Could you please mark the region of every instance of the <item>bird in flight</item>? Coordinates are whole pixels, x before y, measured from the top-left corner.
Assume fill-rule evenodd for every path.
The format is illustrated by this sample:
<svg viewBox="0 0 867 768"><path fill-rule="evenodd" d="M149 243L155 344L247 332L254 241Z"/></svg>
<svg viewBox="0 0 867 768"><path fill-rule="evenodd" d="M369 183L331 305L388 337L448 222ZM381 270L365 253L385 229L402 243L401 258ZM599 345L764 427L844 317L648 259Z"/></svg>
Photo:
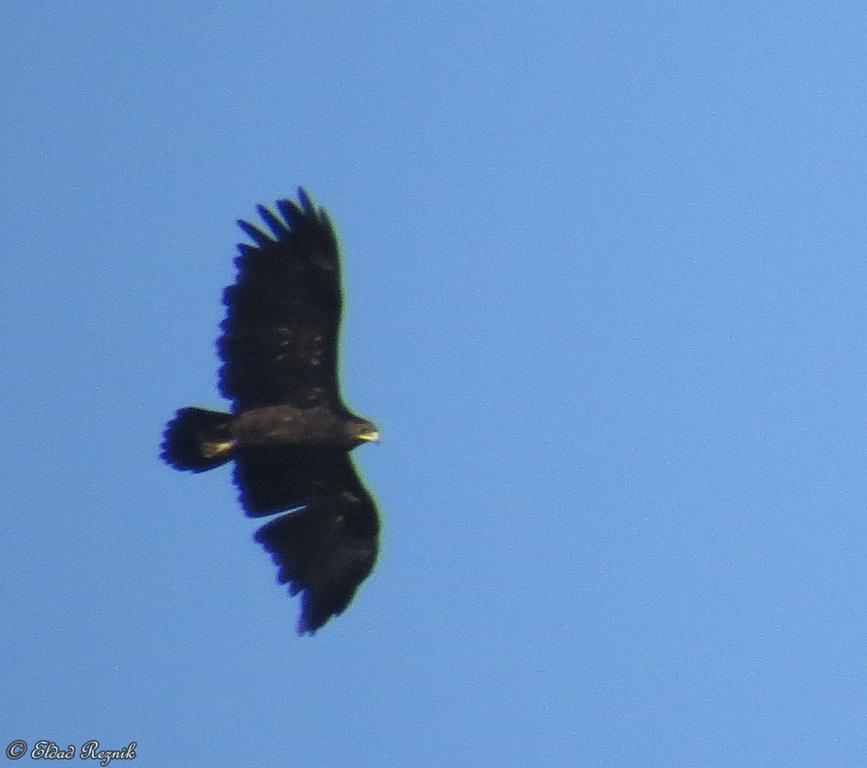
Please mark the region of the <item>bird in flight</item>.
<svg viewBox="0 0 867 768"><path fill-rule="evenodd" d="M327 215L299 187L298 200L278 199L276 212L257 206L269 233L243 220L237 223L254 244L239 244L236 282L226 288L223 297L226 311L217 345L223 364L219 372L219 390L232 404L231 414L192 407L179 409L165 430L161 456L166 463L177 469L200 473L234 460L234 480L240 492L240 502L248 517L282 514L261 527L254 536L274 558L280 583L288 584L291 595L302 595L298 634L311 634L347 608L358 588L371 572L377 557L379 525L377 511L348 454L361 443L379 441L379 431L372 422L354 415L343 402L338 382L337 347L342 304L339 253L335 232Z"/></svg>

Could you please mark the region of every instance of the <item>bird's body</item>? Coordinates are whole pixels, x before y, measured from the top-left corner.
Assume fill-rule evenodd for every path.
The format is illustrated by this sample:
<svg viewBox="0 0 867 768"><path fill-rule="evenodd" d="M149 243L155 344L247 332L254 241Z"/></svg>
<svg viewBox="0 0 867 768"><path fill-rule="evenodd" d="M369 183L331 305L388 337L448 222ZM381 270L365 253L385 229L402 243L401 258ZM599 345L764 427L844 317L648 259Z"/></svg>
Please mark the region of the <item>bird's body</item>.
<svg viewBox="0 0 867 768"><path fill-rule="evenodd" d="M254 517L289 511L260 529L256 537L271 553L279 568L278 579L290 585L291 594L302 593L301 633L311 633L344 610L376 561L379 524L375 507L354 469L347 453L362 442L378 440L378 431L371 422L353 415L342 401L337 382L337 340L342 304L337 243L328 217L299 189L300 206L286 199L276 203L283 220L261 206L259 210L273 237L245 222L238 222L257 245L239 245L238 280L224 294L227 313L218 347L224 364L220 371L220 389L233 403L232 414L189 407L179 410L166 429L162 457L177 469L202 472L234 459L236 483L245 512Z"/></svg>
<svg viewBox="0 0 867 768"><path fill-rule="evenodd" d="M354 440L354 422L345 420L337 413L323 406L304 409L288 406L271 406L252 410L238 415L232 423L232 435L239 448L275 445L310 446L338 446L348 450L360 443Z"/></svg>

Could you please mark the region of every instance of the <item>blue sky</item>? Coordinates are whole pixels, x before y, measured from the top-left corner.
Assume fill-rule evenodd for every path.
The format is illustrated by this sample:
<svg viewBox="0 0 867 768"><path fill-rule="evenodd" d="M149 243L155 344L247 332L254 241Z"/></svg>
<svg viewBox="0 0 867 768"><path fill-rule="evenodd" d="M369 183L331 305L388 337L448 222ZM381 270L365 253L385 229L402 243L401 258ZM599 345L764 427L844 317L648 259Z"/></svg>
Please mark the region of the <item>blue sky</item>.
<svg viewBox="0 0 867 768"><path fill-rule="evenodd" d="M867 764L867 417L867 270L866 9L858 3L495 3L292 3L6 4L0 32L0 227L4 248L0 286L3 507L0 741L138 744L137 766L685 766L854 766ZM238 504L228 469L194 477L170 471L157 460L163 424L181 404L217 407L215 342L241 218L301 185L332 214L345 255L344 391L355 410L379 422L385 439L355 456L385 518L381 562L348 611L311 639L294 636L299 606L285 595Z"/></svg>

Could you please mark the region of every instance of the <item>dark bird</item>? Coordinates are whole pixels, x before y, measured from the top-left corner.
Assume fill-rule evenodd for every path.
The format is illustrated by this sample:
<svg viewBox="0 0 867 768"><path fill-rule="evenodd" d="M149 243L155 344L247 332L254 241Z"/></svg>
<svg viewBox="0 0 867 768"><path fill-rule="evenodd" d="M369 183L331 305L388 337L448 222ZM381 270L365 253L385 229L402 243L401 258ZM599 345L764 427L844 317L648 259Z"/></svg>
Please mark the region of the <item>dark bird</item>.
<svg viewBox="0 0 867 768"><path fill-rule="evenodd" d="M259 517L286 511L259 529L254 537L271 553L278 570L278 582L288 584L291 595L302 594L298 634L311 634L347 608L361 582L369 575L377 558L379 523L376 508L353 466L348 452L362 443L379 439L376 425L351 413L341 398L337 375L337 347L342 304L338 244L326 211L314 206L302 188L298 190L298 203L287 199L276 201L277 213L257 206L270 235L243 220L237 223L256 245L239 244L236 284L226 287L223 298L227 313L217 345L223 364L219 372L219 389L233 404L231 413L183 407L166 427L161 457L174 468L200 473L234 460L234 480L240 491L240 501L248 517Z"/></svg>

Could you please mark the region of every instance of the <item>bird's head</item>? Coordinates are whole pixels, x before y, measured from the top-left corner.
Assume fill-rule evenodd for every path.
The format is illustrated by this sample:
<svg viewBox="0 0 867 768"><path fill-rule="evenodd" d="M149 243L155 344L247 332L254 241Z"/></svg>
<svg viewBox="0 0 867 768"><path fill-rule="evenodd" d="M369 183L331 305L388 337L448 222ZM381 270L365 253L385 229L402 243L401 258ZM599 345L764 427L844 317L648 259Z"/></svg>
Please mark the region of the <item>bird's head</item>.
<svg viewBox="0 0 867 768"><path fill-rule="evenodd" d="M358 445L365 442L379 442L380 434L376 425L369 421L361 419L352 421L349 428L354 445Z"/></svg>

